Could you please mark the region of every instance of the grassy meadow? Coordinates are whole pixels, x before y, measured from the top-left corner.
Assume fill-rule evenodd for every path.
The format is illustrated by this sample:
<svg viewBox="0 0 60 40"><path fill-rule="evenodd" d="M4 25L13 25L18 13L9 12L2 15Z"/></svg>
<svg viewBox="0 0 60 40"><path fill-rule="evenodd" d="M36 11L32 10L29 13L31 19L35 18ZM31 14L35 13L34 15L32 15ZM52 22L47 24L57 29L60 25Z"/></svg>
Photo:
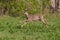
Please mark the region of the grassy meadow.
<svg viewBox="0 0 60 40"><path fill-rule="evenodd" d="M60 15L54 14L51 15L51 14L43 16L45 17L47 22L48 22L49 25L47 29L42 23L38 21L30 22L27 24L26 23L23 27L20 25L23 25L23 22L21 21L23 21L25 17L24 16L15 18L14 17L4 16L0 17L0 40L60 40Z"/></svg>
<svg viewBox="0 0 60 40"><path fill-rule="evenodd" d="M0 0L0 40L60 40L60 15L57 13L50 13L49 15L50 10L51 12L50 8L51 4L50 5L50 0L46 1L48 0ZM22 14L26 11L23 11L27 8L28 9L28 13L33 14L35 14L40 13L44 15L44 17L45 17L47 22L48 22L49 25L47 29L45 26L46 25L44 25L39 21L30 22L26 24L23 26L21 26L25 23L23 21L25 18L26 17ZM43 13L44 13L45 14L43 14ZM4 16L3 17L3 15L4 15ZM7 16L6 17L6 15L7 15Z"/></svg>

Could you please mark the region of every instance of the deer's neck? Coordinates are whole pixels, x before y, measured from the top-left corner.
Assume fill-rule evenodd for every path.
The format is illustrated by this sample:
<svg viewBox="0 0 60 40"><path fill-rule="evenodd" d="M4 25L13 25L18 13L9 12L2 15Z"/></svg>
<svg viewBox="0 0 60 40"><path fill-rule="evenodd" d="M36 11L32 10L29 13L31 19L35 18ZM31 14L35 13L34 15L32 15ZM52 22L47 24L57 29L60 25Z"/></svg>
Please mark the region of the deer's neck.
<svg viewBox="0 0 60 40"><path fill-rule="evenodd" d="M25 12L25 15L28 20L29 15L28 12Z"/></svg>

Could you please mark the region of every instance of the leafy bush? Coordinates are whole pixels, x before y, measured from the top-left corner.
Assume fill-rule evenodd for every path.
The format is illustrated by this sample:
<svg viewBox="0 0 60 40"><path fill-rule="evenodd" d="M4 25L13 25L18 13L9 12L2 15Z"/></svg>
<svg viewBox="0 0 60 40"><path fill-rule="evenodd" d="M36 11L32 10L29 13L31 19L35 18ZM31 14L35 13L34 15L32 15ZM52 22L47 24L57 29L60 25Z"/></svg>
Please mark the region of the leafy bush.
<svg viewBox="0 0 60 40"><path fill-rule="evenodd" d="M24 13L24 10L27 8L29 10L29 13L41 13L42 11L41 8L45 8L45 6L49 6L50 3L50 0L0 0L0 7L1 9L0 10L4 10L2 12L0 12L0 14L4 15L17 16L21 14ZM45 4L43 5L43 3ZM44 5L46 5L44 6ZM40 8L40 9L39 9Z"/></svg>

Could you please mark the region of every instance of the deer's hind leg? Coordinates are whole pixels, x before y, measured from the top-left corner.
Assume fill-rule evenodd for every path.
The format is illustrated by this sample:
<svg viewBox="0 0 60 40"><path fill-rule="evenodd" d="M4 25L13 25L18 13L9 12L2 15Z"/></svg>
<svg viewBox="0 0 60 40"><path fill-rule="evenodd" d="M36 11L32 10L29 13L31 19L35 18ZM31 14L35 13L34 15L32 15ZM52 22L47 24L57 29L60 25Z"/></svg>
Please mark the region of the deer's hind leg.
<svg viewBox="0 0 60 40"><path fill-rule="evenodd" d="M40 21L46 26L46 29L48 27L46 21L42 16L39 20Z"/></svg>

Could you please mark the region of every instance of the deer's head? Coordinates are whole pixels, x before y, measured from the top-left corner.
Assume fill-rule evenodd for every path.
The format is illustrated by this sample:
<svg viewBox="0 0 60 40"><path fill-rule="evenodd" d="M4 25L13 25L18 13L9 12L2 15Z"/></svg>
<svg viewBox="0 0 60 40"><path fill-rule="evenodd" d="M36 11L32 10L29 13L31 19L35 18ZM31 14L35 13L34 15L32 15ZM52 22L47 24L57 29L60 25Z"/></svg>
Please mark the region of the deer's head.
<svg viewBox="0 0 60 40"><path fill-rule="evenodd" d="M25 14L24 12L25 16L28 16L28 11L29 10L25 9Z"/></svg>

